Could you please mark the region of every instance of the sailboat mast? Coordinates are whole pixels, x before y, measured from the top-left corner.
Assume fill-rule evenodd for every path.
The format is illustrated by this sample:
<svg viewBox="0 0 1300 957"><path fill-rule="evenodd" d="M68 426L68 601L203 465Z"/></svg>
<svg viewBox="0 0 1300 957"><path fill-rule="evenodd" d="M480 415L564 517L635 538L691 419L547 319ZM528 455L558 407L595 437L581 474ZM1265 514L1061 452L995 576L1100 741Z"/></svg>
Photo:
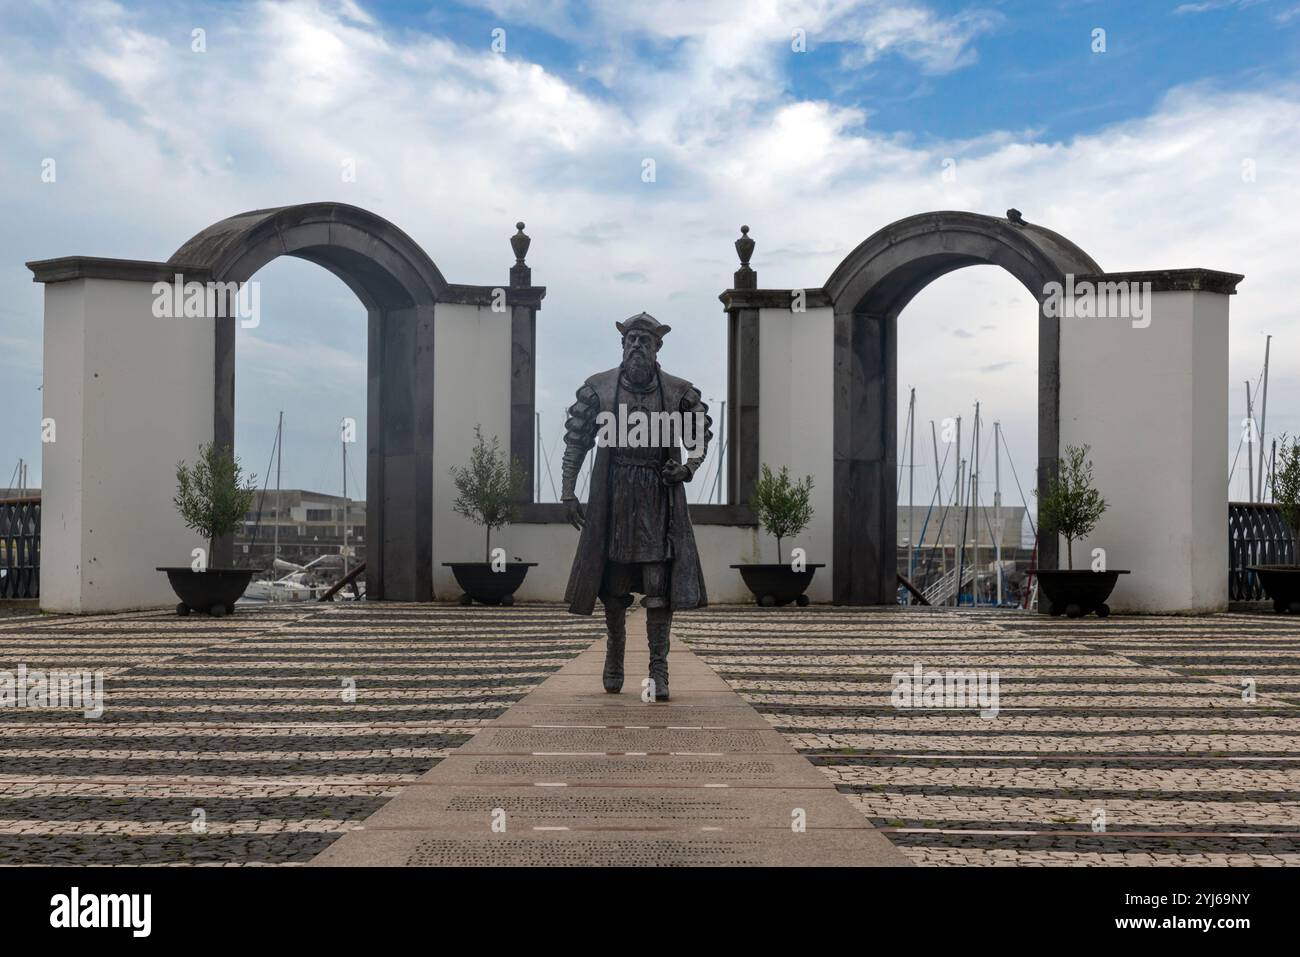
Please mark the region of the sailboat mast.
<svg viewBox="0 0 1300 957"><path fill-rule="evenodd" d="M1001 607L1004 598L1003 593L1003 577L1002 554L1003 523L1001 507L1002 503L1000 489L1000 423L995 420L994 427L995 459L995 481L994 504L996 531L996 536L994 544L995 555L997 590L996 594L998 607Z"/></svg>
<svg viewBox="0 0 1300 957"><path fill-rule="evenodd" d="M281 517L281 475L282 441L283 412L281 409L278 420L276 446L277 453L276 470L276 494L273 557L273 569L274 561L279 557L279 537Z"/></svg>
<svg viewBox="0 0 1300 957"><path fill-rule="evenodd" d="M942 496L942 476L939 457L937 450L937 432L934 420L930 420L932 435L932 442L935 466L936 486L935 498L938 502L942 514L943 503ZM946 572L946 558L943 551L943 544L941 539L939 542L940 548L941 567L940 571L941 575ZM927 582L929 577L927 573Z"/></svg>
<svg viewBox="0 0 1300 957"><path fill-rule="evenodd" d="M1250 382L1245 381L1246 393L1248 433L1252 441L1259 441L1254 424ZM1248 501L1255 502L1254 464L1254 456L1251 449L1247 451L1248 472Z"/></svg>
<svg viewBox="0 0 1300 957"><path fill-rule="evenodd" d="M953 602L955 608L960 606L960 593L965 564L964 559L964 545L966 532L965 523L965 510L963 502L965 491L967 459L961 459L958 468L958 489L956 497L956 507L963 517L960 526L954 516L955 539L954 556L955 578L953 592Z"/></svg>
<svg viewBox="0 0 1300 957"><path fill-rule="evenodd" d="M957 472L955 480L953 499L953 507L960 511L965 463L961 456L962 446L961 426L962 422L961 416L956 416ZM954 537L954 566L957 570L958 585L960 581L960 564L958 560L957 525L954 512L951 524ZM954 605L956 605L956 597L958 589L954 589Z"/></svg>
<svg viewBox="0 0 1300 957"><path fill-rule="evenodd" d="M1269 461L1269 480L1267 486L1271 498L1275 501L1275 470L1277 441L1275 438L1272 442Z"/></svg>
<svg viewBox="0 0 1300 957"><path fill-rule="evenodd" d="M978 480L980 465L980 433L981 427L980 402L975 403L975 413L972 458L973 465L971 475L971 493L970 502L974 515L974 531L972 565L973 570L972 585L972 607L978 607L979 532L979 503Z"/></svg>
<svg viewBox="0 0 1300 957"><path fill-rule="evenodd" d="M1264 481L1265 477L1264 464L1264 448L1266 420L1270 348L1272 335L1267 335L1266 340L1266 347L1264 365L1262 389L1261 410L1258 441L1259 455L1258 493L1255 501L1264 502Z"/></svg>
<svg viewBox="0 0 1300 957"><path fill-rule="evenodd" d="M909 428L909 471L908 494L908 581L912 580L914 573L915 540L914 533L914 503L913 499L914 483L915 435L915 390L913 386L910 391L908 420ZM907 604L912 604L912 596L909 590L907 594Z"/></svg>
<svg viewBox="0 0 1300 957"><path fill-rule="evenodd" d="M721 505L723 494L723 485L727 435L727 416L726 409L727 403L725 399L721 403L721 413L719 421L719 436L717 444L718 452L717 474L715 480L715 501Z"/></svg>
<svg viewBox="0 0 1300 957"><path fill-rule="evenodd" d="M349 507L347 487L347 445L346 436L341 429L342 463L343 476L342 481L342 487L344 503L343 508L342 557L344 578L348 573L348 557Z"/></svg>

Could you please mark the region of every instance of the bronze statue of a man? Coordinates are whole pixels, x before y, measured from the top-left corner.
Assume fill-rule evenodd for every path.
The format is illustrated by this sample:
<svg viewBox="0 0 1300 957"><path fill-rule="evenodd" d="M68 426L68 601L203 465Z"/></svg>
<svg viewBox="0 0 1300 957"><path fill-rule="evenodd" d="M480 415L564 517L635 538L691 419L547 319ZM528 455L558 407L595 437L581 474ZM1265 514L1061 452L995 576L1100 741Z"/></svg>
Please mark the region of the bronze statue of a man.
<svg viewBox="0 0 1300 957"><path fill-rule="evenodd" d="M619 367L593 375L579 389L566 423L562 498L570 521L581 533L565 595L571 613L590 615L598 596L603 604L608 635L602 685L609 694L621 692L624 680L625 616L634 592L640 593L646 610L650 679L655 700L669 700L668 666L669 636L673 610L704 607L708 600L688 512L684 483L690 481L706 455L710 423L700 392L689 382L661 371L656 357L669 327L643 312L615 325L622 335L623 361ZM591 447L597 446L585 514L574 487L582 464Z"/></svg>

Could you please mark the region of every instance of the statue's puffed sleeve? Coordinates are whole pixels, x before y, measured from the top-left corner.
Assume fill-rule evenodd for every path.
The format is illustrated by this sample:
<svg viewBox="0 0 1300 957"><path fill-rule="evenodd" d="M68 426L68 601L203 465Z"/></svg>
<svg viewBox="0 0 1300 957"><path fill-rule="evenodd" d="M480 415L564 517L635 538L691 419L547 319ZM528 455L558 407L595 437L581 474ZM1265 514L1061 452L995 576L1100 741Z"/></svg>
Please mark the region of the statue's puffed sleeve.
<svg viewBox="0 0 1300 957"><path fill-rule="evenodd" d="M589 450L594 446L597 433L596 421L599 408L599 400L595 390L589 385L585 384L577 390L575 403L570 407L565 425L565 450L563 455L561 500L576 500L576 480L582 464Z"/></svg>
<svg viewBox="0 0 1300 957"><path fill-rule="evenodd" d="M685 443L687 450L687 458L684 464L692 478L706 456L709 443L712 439L711 424L707 404L703 401L700 391L692 386L686 390L682 397L681 408L684 429L693 430L684 437L691 440ZM685 420L689 417L690 421L688 426Z"/></svg>

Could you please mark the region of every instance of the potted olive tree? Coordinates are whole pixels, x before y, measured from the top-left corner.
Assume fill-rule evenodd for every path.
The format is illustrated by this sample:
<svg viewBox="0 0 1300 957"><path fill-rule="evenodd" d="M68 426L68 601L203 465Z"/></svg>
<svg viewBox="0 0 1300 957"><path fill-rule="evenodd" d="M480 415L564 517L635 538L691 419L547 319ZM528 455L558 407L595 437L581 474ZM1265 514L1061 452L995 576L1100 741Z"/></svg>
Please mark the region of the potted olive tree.
<svg viewBox="0 0 1300 957"><path fill-rule="evenodd" d="M489 605L510 605L532 562L506 562L503 556L493 557L491 543L492 531L508 524L517 517L517 501L525 480L523 469L517 460L507 461L494 435L490 443L485 440L480 426L475 426L476 441L467 467L454 467L450 470L458 495L453 507L454 512L485 528L484 562L448 562L443 565L451 568L456 581L464 591L460 602L467 605L476 600Z"/></svg>
<svg viewBox="0 0 1300 957"><path fill-rule="evenodd" d="M1047 493L1039 499L1039 522L1041 535L1060 535L1066 540L1067 570L1037 570L1041 590L1047 599L1048 613L1054 616L1064 613L1073 619L1094 611L1099 617L1108 617L1110 610L1106 602L1120 575L1129 571L1092 567L1086 570L1075 570L1073 564L1073 546L1075 541L1090 535L1108 505L1093 484L1093 466L1088 456L1090 445L1066 446L1066 458L1058 459L1056 474L1049 478Z"/></svg>
<svg viewBox="0 0 1300 957"><path fill-rule="evenodd" d="M750 502L764 530L776 539L778 563L747 563L734 565L759 604L767 607L787 605L793 601L802 607L810 603L806 591L817 569L825 565L805 563L801 558L783 563L782 541L804 530L814 514L810 502L813 480L810 475L792 483L787 467L782 467L779 474L774 474L767 464L762 464L759 480L755 483Z"/></svg>
<svg viewBox="0 0 1300 957"><path fill-rule="evenodd" d="M1292 440L1285 434L1280 437L1276 468L1270 483L1273 500L1280 510L1282 517L1292 536L1292 550L1300 546L1300 441ZM1261 585L1273 603L1274 612L1300 614L1300 564L1263 564L1247 568L1259 576Z"/></svg>
<svg viewBox="0 0 1300 957"><path fill-rule="evenodd" d="M190 566L161 566L178 598L177 613L186 616L192 611L205 612L217 617L233 612L235 603L243 594L256 569L217 568L210 565L217 539L238 529L243 522L255 496L256 475L245 476L241 466L229 447L206 443L200 446L195 463L177 462L177 491L173 501L187 527L199 533L206 541L206 552L195 556Z"/></svg>

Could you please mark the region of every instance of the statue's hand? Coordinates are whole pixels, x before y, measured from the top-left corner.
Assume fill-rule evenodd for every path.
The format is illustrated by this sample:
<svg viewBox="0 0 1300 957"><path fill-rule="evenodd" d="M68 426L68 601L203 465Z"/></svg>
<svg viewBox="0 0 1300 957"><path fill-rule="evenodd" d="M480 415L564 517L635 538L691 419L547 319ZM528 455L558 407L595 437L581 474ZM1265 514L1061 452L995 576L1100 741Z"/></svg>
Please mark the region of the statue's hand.
<svg viewBox="0 0 1300 957"><path fill-rule="evenodd" d="M574 496L562 498L562 502L566 507L566 517L568 522L577 530L581 530L585 522L585 515L580 501Z"/></svg>
<svg viewBox="0 0 1300 957"><path fill-rule="evenodd" d="M663 467L662 472L662 479L666 485L673 485L682 483L688 481L691 477L691 471L685 466L670 458Z"/></svg>

